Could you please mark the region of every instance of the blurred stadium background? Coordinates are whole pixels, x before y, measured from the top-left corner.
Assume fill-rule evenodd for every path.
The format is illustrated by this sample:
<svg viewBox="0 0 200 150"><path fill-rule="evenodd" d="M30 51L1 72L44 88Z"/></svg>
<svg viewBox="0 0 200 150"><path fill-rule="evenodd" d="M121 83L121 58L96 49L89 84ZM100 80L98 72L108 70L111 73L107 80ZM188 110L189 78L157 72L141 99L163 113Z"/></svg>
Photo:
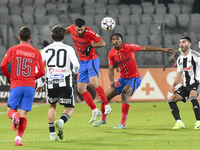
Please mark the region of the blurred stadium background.
<svg viewBox="0 0 200 150"><path fill-rule="evenodd" d="M78 17L85 19L87 25L102 36L107 45L103 48L97 50L101 63L101 67L107 67L107 54L111 47L110 40L109 41L110 35L114 32L120 32L124 37L125 42L130 43L134 43L142 45L150 45L162 47L170 47L176 50L179 48L179 39L183 34L191 37L192 41L192 48L199 51L198 42L200 38L199 32L200 28L200 14L194 13L194 0L118 0L0 0L0 47L1 51L0 56L1 61L9 47L19 43L17 38L19 27L26 25L32 29L33 38L32 43L38 50L42 48L43 41L45 40L51 43L50 33L51 29L54 25L59 24L66 27L74 23L74 20ZM147 53L149 52L142 52L140 53L136 53L136 57L139 67L160 67L165 66L170 67L167 60L172 56L170 54L159 52ZM106 16L109 16L114 18L117 24L115 30L110 32L102 30L100 25L101 19ZM67 35L64 42L73 46L72 38Z"/></svg>

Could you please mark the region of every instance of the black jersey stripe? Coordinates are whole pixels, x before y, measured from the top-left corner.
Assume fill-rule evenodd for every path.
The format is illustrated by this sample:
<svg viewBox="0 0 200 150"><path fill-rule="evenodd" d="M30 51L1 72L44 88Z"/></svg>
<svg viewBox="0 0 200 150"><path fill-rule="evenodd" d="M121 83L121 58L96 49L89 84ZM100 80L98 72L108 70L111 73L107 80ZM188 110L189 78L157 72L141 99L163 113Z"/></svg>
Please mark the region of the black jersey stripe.
<svg viewBox="0 0 200 150"><path fill-rule="evenodd" d="M185 71L186 85L189 85L190 77L188 71ZM183 58L183 68L187 68L187 58Z"/></svg>
<svg viewBox="0 0 200 150"><path fill-rule="evenodd" d="M191 62L193 66L193 70L195 76L196 74L196 61L195 63L193 56ZM197 81L194 75L194 79L196 83Z"/></svg>

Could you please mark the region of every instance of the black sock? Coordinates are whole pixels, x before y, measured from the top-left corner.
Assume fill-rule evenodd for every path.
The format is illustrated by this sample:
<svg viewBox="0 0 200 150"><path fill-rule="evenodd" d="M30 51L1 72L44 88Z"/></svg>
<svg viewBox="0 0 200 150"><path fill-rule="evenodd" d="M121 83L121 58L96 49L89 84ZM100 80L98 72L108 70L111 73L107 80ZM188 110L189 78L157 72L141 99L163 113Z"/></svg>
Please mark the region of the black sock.
<svg viewBox="0 0 200 150"><path fill-rule="evenodd" d="M69 116L68 114L63 113L60 118L61 119L65 122L64 123L68 121L70 117Z"/></svg>
<svg viewBox="0 0 200 150"><path fill-rule="evenodd" d="M175 120L179 120L177 119L181 120L178 107L175 101L173 100L168 100L168 103L171 109L171 112L173 116L175 119Z"/></svg>
<svg viewBox="0 0 200 150"><path fill-rule="evenodd" d="M200 113L199 104L196 97L191 97L190 100L193 105L193 109L195 114L196 120L200 120Z"/></svg>
<svg viewBox="0 0 200 150"><path fill-rule="evenodd" d="M55 132L55 128L54 123L49 123L49 129L50 133L53 132Z"/></svg>

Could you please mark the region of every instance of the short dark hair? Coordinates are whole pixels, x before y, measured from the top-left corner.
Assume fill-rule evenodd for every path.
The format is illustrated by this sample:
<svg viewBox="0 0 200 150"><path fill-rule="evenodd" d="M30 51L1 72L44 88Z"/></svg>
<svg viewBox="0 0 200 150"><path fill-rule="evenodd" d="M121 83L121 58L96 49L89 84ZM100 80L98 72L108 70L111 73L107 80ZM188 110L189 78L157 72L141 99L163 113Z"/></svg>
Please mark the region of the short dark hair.
<svg viewBox="0 0 200 150"><path fill-rule="evenodd" d="M66 32L65 28L61 27L63 26L57 25L53 27L51 32L51 36L54 41L62 41L64 39L65 33Z"/></svg>
<svg viewBox="0 0 200 150"><path fill-rule="evenodd" d="M20 28L18 32L18 34L21 40L24 41L28 41L30 39L31 35L31 31L29 27L25 26L24 26Z"/></svg>
<svg viewBox="0 0 200 150"><path fill-rule="evenodd" d="M75 21L75 26L78 26L80 28L83 26L85 26L85 21L83 19L79 18L78 17Z"/></svg>
<svg viewBox="0 0 200 150"><path fill-rule="evenodd" d="M112 41L112 37L116 35L118 35L122 40L123 42L123 36L119 33L115 33L111 35L110 40L111 41Z"/></svg>
<svg viewBox="0 0 200 150"><path fill-rule="evenodd" d="M186 39L190 44L192 42L190 37L186 36L183 36L179 39Z"/></svg>

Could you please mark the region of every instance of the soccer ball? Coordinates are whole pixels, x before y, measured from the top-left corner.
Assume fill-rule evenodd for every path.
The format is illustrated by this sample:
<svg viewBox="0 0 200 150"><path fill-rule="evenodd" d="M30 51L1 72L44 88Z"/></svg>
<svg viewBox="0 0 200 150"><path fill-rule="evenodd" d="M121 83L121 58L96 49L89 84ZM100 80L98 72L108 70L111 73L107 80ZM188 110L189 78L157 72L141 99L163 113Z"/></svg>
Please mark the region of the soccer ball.
<svg viewBox="0 0 200 150"><path fill-rule="evenodd" d="M115 27L115 22L113 18L109 17L107 17L103 18L103 20L101 22L101 26L104 30L109 31L113 30Z"/></svg>

